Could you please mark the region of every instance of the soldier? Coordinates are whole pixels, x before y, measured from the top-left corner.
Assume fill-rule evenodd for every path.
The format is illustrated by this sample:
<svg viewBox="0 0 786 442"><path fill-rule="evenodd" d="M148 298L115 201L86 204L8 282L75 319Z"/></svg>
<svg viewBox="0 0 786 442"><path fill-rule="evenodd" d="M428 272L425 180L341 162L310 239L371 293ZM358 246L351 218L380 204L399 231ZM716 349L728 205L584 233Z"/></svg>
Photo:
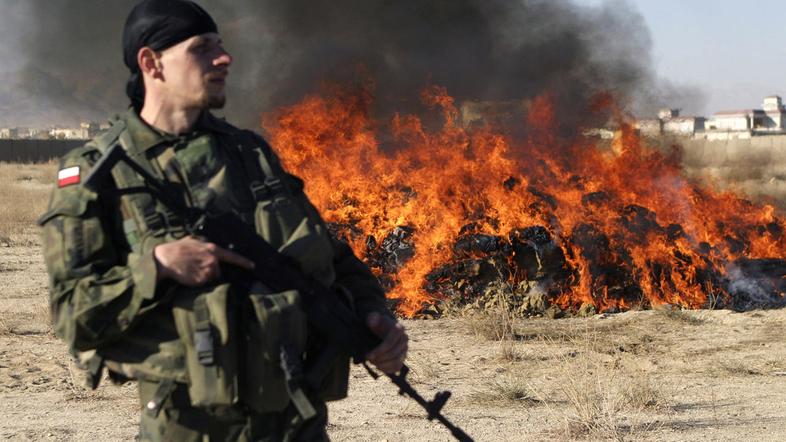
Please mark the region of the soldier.
<svg viewBox="0 0 786 442"><path fill-rule="evenodd" d="M296 260L305 274L346 293L356 312L383 341L366 359L388 374L400 370L407 352L407 334L385 307L383 291L366 266L347 247L330 236L322 219L303 193L303 182L286 172L269 146L255 133L239 129L211 115L210 109L223 108L225 83L232 58L224 48L213 19L201 8L189 0L144 0L129 15L123 33L124 59L132 74L126 89L133 105L112 123L111 129L64 156L48 212L41 217L45 259L51 282L51 310L56 332L87 367L95 389L106 366L113 381L137 380L142 410L140 440L326 440L327 402L346 396L349 359L328 354L328 364L318 363L325 347L316 334L309 332L296 292L271 293L262 281L241 285L222 277L222 265L251 269L255 264L234 252L185 234L181 218L144 188L150 185L122 163L113 168L111 183L94 192L79 184L106 150L119 144L133 160L159 178L169 196L190 206L232 212L251 225L264 240ZM294 375L301 371L281 363L291 358L307 372L320 366L316 384Z"/></svg>

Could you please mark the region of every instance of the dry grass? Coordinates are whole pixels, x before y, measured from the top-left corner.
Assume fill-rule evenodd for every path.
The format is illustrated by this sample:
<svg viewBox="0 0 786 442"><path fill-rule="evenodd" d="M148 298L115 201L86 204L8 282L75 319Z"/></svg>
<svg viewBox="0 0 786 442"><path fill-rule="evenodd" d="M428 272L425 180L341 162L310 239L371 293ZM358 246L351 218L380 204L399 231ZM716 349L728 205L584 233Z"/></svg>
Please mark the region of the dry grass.
<svg viewBox="0 0 786 442"><path fill-rule="evenodd" d="M551 393L542 395L551 399L543 402L555 420L563 422L561 430L565 438L572 440L586 438L593 440L614 440L618 441L636 439L655 428L657 424L647 421L647 412L656 409L665 409L667 394L653 380L649 374L628 356L610 355L606 348L609 343L599 337L607 335L605 329L601 335L591 326L583 330L575 330L571 341L546 341L552 348L551 352L560 354L550 373L556 381L551 383Z"/></svg>
<svg viewBox="0 0 786 442"><path fill-rule="evenodd" d="M633 369L627 372L623 377L627 377L629 382L626 387L625 392L629 405L637 409L649 408L652 409L663 409L667 407L667 395L663 388L655 384L649 374L641 370Z"/></svg>
<svg viewBox="0 0 786 442"><path fill-rule="evenodd" d="M34 306L31 313L32 321L39 324L45 325L49 333L53 333L53 328L52 319L48 303L39 303Z"/></svg>
<svg viewBox="0 0 786 442"><path fill-rule="evenodd" d="M15 335L38 334L47 333L54 334L48 304L44 303L36 303L30 307L30 310L24 311L9 312L5 315L0 314L0 336ZM45 326L45 329L35 326L36 325Z"/></svg>
<svg viewBox="0 0 786 442"><path fill-rule="evenodd" d="M566 365L557 389L565 398L569 409L555 414L563 420L565 435L569 438L589 437L593 439L624 440L635 437L636 433L652 430L653 424L648 424L643 417L647 408L664 408L664 394L656 387L645 373L620 367L610 368L589 356L580 358L577 363Z"/></svg>
<svg viewBox="0 0 786 442"><path fill-rule="evenodd" d="M514 323L514 319L508 308L504 305L498 305L486 310L476 312L467 318L467 322L470 329L475 335L491 341L501 341L513 339L515 336Z"/></svg>
<svg viewBox="0 0 786 442"><path fill-rule="evenodd" d="M483 314L478 314L470 318L470 327L476 335L498 343L500 362L505 363L498 368L500 374L488 382L487 387L467 398L472 403L489 406L501 406L542 404L555 421L561 422L560 436L572 440L586 438L593 440L626 440L635 439L653 430L658 424L648 420L653 411L665 411L668 396L628 351L620 348L634 348L646 339L644 331L630 326L629 321L624 319L583 322L581 326L565 326L565 323L550 321L526 322L515 328L512 319L505 309L493 309ZM537 380L520 369L522 360L529 359L520 348L527 341L526 345L537 345L540 357L553 360L546 376Z"/></svg>
<svg viewBox="0 0 786 442"><path fill-rule="evenodd" d="M476 392L467 398L472 403L487 406L531 405L536 404L541 402L533 392L527 380L526 375L522 373L516 374L512 374L508 373L494 378L488 382L485 389Z"/></svg>
<svg viewBox="0 0 786 442"><path fill-rule="evenodd" d="M500 351L499 356L502 361L507 362L518 362L524 360L524 354L517 348L516 343L512 341L507 340L500 342Z"/></svg>
<svg viewBox="0 0 786 442"><path fill-rule="evenodd" d="M678 308L660 308L655 310L659 315L673 321L682 322L686 324L696 326L704 324L707 320L698 313L690 311L682 310Z"/></svg>
<svg viewBox="0 0 786 442"><path fill-rule="evenodd" d="M2 336L11 334L12 330L11 326L8 320L7 319L0 316L0 336Z"/></svg>
<svg viewBox="0 0 786 442"><path fill-rule="evenodd" d="M0 207L0 244L13 245L26 245L18 243L22 235L34 232L36 219L45 212L56 174L58 164L54 162L39 164L24 164L0 163Z"/></svg>
<svg viewBox="0 0 786 442"><path fill-rule="evenodd" d="M768 371L763 369L750 361L744 361L724 358L717 361L717 365L713 367L708 367L707 372L717 372L719 371L728 375L735 376L758 376L763 375Z"/></svg>
<svg viewBox="0 0 786 442"><path fill-rule="evenodd" d="M427 356L417 355L408 355L407 365L410 367L410 378L413 384L425 384L438 378L439 378L440 372L437 362Z"/></svg>

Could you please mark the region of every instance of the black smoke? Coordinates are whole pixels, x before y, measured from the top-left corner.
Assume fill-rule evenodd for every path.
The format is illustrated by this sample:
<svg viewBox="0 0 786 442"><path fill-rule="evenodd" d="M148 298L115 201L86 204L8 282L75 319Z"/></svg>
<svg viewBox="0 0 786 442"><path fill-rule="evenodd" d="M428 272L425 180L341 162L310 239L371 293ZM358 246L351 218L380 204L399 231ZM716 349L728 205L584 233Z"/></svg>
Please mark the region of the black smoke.
<svg viewBox="0 0 786 442"><path fill-rule="evenodd" d="M409 109L417 102L418 91L427 84L444 85L457 100L522 100L548 91L554 94L563 113L581 115L588 97L600 90L611 91L632 109L651 111L663 94L651 69L649 32L641 16L625 1L611 1L600 7L580 7L567 0L235 0L231 1L205 0L199 1L216 19L227 47L237 59L230 78L229 101L225 113L234 123L257 127L260 114L297 100L316 89L321 81L350 78L361 64L375 82L375 91L380 109L396 108ZM19 27L26 33L19 52L24 64L17 70L14 83L34 105L38 117L52 122L72 123L77 119L102 119L128 106L123 90L127 75L120 46L122 24L134 0L26 0Z"/></svg>

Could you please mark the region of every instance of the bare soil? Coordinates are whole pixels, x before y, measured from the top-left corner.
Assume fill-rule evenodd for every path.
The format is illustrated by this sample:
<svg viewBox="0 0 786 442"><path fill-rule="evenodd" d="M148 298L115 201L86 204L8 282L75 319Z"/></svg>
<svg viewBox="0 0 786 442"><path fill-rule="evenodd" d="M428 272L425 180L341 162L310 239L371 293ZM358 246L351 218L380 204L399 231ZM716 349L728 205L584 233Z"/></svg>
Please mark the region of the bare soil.
<svg viewBox="0 0 786 442"><path fill-rule="evenodd" d="M444 413L479 441L603 440L702 441L786 441L786 344L783 340L786 310L753 311L744 313L725 311L678 311L660 310L558 320L540 319L514 320L501 313L468 314L450 319L404 321L411 337L410 357L413 384L426 396L447 388L454 393ZM47 304L47 280L35 227L28 219L24 228L7 229L6 240L0 242L0 440L61 441L110 441L135 440L139 408L134 384L116 386L106 381L94 392L82 388L82 376L70 360L64 345L51 334ZM374 381L361 367L352 371L350 398L330 405L329 435L336 441L450 441L449 432L427 419L413 401L398 396L394 387L383 379ZM1 208L4 213L14 208L4 204Z"/></svg>

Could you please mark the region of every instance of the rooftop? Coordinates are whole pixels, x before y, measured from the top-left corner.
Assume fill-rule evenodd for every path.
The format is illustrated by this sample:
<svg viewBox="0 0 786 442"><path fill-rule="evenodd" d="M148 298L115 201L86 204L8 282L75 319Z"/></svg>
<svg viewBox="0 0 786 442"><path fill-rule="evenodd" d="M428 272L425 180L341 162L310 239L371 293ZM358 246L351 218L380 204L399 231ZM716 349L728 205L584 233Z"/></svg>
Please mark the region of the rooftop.
<svg viewBox="0 0 786 442"><path fill-rule="evenodd" d="M748 115L754 113L761 113L764 111L757 109L745 109L743 110L738 110L720 111L713 114L716 116L743 116Z"/></svg>

